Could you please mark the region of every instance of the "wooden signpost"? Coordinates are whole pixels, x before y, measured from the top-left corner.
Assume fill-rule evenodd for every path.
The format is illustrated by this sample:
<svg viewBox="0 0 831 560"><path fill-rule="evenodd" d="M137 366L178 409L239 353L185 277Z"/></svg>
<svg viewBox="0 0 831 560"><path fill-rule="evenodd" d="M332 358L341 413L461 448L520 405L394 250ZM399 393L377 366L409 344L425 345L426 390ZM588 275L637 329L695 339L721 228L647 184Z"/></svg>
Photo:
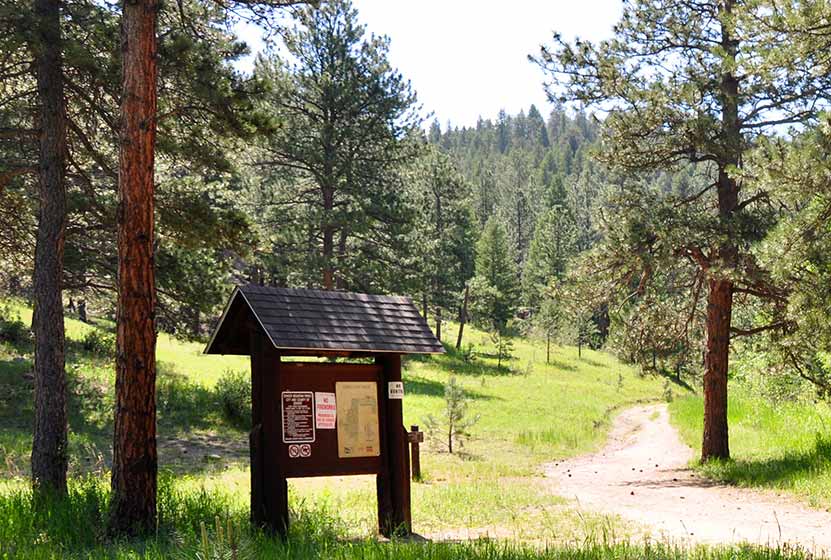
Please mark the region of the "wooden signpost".
<svg viewBox="0 0 831 560"><path fill-rule="evenodd" d="M287 478L368 474L376 475L379 532L386 536L411 533L409 438L403 424L403 404L404 388L401 375L402 354L444 352L441 346L408 298L322 291L273 288L248 285L235 290L205 352L211 354L246 354L251 356L252 402L252 430L249 438L251 462L251 521L285 537L289 524ZM290 356L354 358L373 358L373 363L354 363L282 360Z"/></svg>

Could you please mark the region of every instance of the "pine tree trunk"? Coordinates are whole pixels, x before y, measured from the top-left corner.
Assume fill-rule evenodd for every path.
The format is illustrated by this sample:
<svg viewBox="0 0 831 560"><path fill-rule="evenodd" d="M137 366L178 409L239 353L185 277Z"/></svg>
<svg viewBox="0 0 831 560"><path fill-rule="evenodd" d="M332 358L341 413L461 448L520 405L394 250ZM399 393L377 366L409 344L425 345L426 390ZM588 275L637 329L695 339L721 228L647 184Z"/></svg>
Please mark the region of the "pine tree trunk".
<svg viewBox="0 0 831 560"><path fill-rule="evenodd" d="M728 280L710 280L709 287L707 318L707 345L706 366L704 378L704 429L702 449L702 460L717 458L729 458L729 448L727 414L727 381L729 346L729 334L732 304L732 285Z"/></svg>
<svg viewBox="0 0 831 560"><path fill-rule="evenodd" d="M39 185L40 207L35 256L34 279L35 312L33 316L33 329L35 337L34 379L35 422L31 460L33 487L48 492L66 493L67 453L67 430L64 316L62 298L63 257L66 222L65 160L66 156L66 117L63 94L63 86L59 0L35 0L37 31L35 50L40 122Z"/></svg>
<svg viewBox="0 0 831 560"><path fill-rule="evenodd" d="M191 329L191 333L194 338L198 338L201 333L201 314L199 308L193 308L192 311Z"/></svg>
<svg viewBox="0 0 831 560"><path fill-rule="evenodd" d="M442 339L442 330L441 332L442 324L442 315L441 308L437 306L436 311L436 338L440 343Z"/></svg>
<svg viewBox="0 0 831 560"><path fill-rule="evenodd" d="M701 456L703 460L718 458L729 459L727 380L729 353L733 287L729 279L721 277L710 277L709 285L706 327L707 349L704 379L704 430ZM722 139L725 149L724 161L720 162L717 185L720 224L728 237L738 202L738 183L727 173L727 168L739 165L742 148L742 138L739 120L738 101L739 80L728 70L721 76L720 91L720 100L722 108ZM738 248L728 240L719 247L714 255L718 267L728 270L735 268L738 260ZM738 47L737 40L730 36L730 25L723 25L721 44L727 58L735 61ZM727 0L720 8L722 18L729 18L734 4L734 0Z"/></svg>
<svg viewBox="0 0 831 560"><path fill-rule="evenodd" d="M547 332L546 343L547 343L546 348L546 364L550 364L550 348L551 336L550 332Z"/></svg>
<svg viewBox="0 0 831 560"><path fill-rule="evenodd" d="M466 284L463 299L463 303L459 319L459 330L456 345L456 349L459 350L462 344L464 327L467 319L468 308L469 292L469 285Z"/></svg>
<svg viewBox="0 0 831 560"><path fill-rule="evenodd" d="M335 288L334 279L334 267L333 263L334 253L334 241L335 227L329 221L334 208L334 189L330 188L323 188L323 198L324 222L322 230L323 244L322 250L323 264L323 287L327 290L331 290Z"/></svg>
<svg viewBox="0 0 831 560"><path fill-rule="evenodd" d="M112 532L126 534L149 531L155 526L157 477L155 378L156 374L155 287L153 246L154 234L154 157L156 122L156 26L158 7L156 0L129 0L123 4L122 27L122 91L119 178L117 350L116 369L116 399L110 525Z"/></svg>
<svg viewBox="0 0 831 560"><path fill-rule="evenodd" d="M339 272L336 276L335 283L337 290L347 290L346 278L342 275L345 269L345 264L347 249L347 243L348 235L345 227L341 227L339 234L338 249L338 264L337 268Z"/></svg>

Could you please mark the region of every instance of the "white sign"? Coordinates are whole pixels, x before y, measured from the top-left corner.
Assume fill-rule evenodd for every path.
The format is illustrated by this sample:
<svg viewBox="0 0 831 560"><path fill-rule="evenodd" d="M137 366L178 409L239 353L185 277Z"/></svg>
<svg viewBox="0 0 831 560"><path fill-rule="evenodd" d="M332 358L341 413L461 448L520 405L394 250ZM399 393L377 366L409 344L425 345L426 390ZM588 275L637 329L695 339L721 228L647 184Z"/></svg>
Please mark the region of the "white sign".
<svg viewBox="0 0 831 560"><path fill-rule="evenodd" d="M388 382L388 399L394 399L401 400L404 396L404 387L403 382L399 381Z"/></svg>
<svg viewBox="0 0 831 560"><path fill-rule="evenodd" d="M319 392L315 392L315 423L317 429L336 429L336 398L335 393Z"/></svg>
<svg viewBox="0 0 831 560"><path fill-rule="evenodd" d="M300 458L306 458L311 457L311 453L312 449L310 444L292 444L288 446L288 453L289 457L293 459Z"/></svg>

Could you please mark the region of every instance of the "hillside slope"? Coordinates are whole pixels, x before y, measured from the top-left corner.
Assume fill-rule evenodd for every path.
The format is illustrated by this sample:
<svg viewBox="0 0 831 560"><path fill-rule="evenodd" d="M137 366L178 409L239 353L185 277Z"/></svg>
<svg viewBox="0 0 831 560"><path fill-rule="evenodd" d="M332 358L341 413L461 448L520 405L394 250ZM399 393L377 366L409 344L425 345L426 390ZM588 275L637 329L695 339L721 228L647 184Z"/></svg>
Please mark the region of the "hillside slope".
<svg viewBox="0 0 831 560"><path fill-rule="evenodd" d="M423 531L453 531L455 527L499 529L509 533L551 530L562 536L562 515L574 520L573 526L595 523L589 518L577 522L574 512L543 492L542 463L598 449L606 437L610 412L631 403L657 399L661 394L661 382L641 377L606 353L585 351L580 359L575 348L555 348L550 365L545 363L545 347L539 342L515 339L515 357L499 369L487 334L469 328L465 341L473 344L476 354L472 361L450 347L444 356L405 360L405 423L422 425L426 414L440 415L444 405L444 384L454 375L469 397L469 414L480 416L461 452L451 455L429 445L423 456L424 483L413 485L414 522ZM160 469L179 473L179 484L228 490L239 505L247 502L247 432L224 414L217 382L234 370L244 379L249 365L246 358L201 355L202 344L181 342L162 333L158 348L159 371L158 392ZM109 463L113 407L112 325L103 320L92 326L67 318L71 473L104 473ZM21 340L0 342L0 476L7 481L27 477L32 425L32 342L26 335ZM374 482L362 476L348 479L311 479L292 481L296 495L336 511L362 534L374 526ZM31 310L18 302L6 302L3 307L7 322L17 316L26 325L31 319Z"/></svg>

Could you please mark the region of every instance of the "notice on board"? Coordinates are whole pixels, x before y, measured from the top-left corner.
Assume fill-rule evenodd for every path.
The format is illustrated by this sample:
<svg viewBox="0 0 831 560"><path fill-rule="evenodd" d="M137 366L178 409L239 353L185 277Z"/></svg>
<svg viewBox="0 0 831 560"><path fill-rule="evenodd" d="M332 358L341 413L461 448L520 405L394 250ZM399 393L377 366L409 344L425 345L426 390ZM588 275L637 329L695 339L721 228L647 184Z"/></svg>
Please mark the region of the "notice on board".
<svg viewBox="0 0 831 560"><path fill-rule="evenodd" d="M338 457L343 458L366 457L380 456L380 439L378 405L378 388L376 382L336 382L336 391Z"/></svg>
<svg viewBox="0 0 831 560"><path fill-rule="evenodd" d="M403 382L399 381L395 381L391 382L388 382L388 398L391 399L399 400L403 399L404 395L404 386Z"/></svg>
<svg viewBox="0 0 831 560"><path fill-rule="evenodd" d="M281 393L282 405L283 443L311 443L315 441L315 430L313 412L313 393L309 391L285 391Z"/></svg>
<svg viewBox="0 0 831 560"><path fill-rule="evenodd" d="M315 392L315 425L316 429L336 429L336 397L335 393L321 392Z"/></svg>

